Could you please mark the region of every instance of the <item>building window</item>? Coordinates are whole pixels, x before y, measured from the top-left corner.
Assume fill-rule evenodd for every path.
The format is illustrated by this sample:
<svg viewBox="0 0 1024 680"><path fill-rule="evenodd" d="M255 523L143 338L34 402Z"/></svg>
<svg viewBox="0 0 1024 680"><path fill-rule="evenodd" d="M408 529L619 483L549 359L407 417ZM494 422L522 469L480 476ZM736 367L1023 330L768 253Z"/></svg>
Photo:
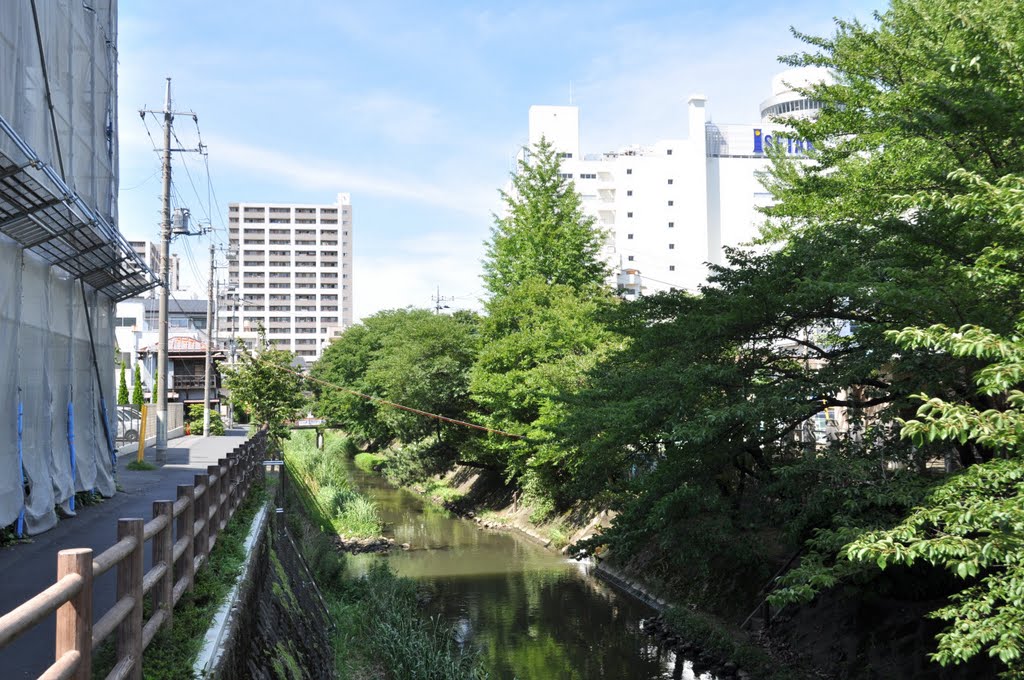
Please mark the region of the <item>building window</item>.
<svg viewBox="0 0 1024 680"><path fill-rule="evenodd" d="M667 155L671 155L673 154L673 150L671 149L667 149Z"/></svg>
<svg viewBox="0 0 1024 680"><path fill-rule="evenodd" d="M670 243L669 245L668 243L668 247L671 251L671 249L674 249L674 243Z"/></svg>
<svg viewBox="0 0 1024 680"><path fill-rule="evenodd" d="M559 158L570 159L573 157L573 154L568 152L563 152L559 154Z"/></svg>
<svg viewBox="0 0 1024 680"><path fill-rule="evenodd" d="M628 218L632 218L633 216L633 212L631 211L626 213Z"/></svg>
<svg viewBox="0 0 1024 680"><path fill-rule="evenodd" d="M564 180L570 180L574 177L572 173L559 173L559 177Z"/></svg>
<svg viewBox="0 0 1024 680"><path fill-rule="evenodd" d="M671 185L674 183L674 180L670 178L667 181L668 184Z"/></svg>
<svg viewBox="0 0 1024 680"><path fill-rule="evenodd" d="M675 271L675 265L669 265L669 271Z"/></svg>
<svg viewBox="0 0 1024 680"><path fill-rule="evenodd" d="M632 173L632 169L631 168L627 168L626 170L626 174L629 175L633 174Z"/></svg>
<svg viewBox="0 0 1024 680"><path fill-rule="evenodd" d="M627 258L628 261L632 261L634 260L634 256L632 255L628 255Z"/></svg>
<svg viewBox="0 0 1024 680"><path fill-rule="evenodd" d="M626 235L628 240L632 240L634 238L634 234L630 233Z"/></svg>
<svg viewBox="0 0 1024 680"><path fill-rule="evenodd" d="M633 190L627 190L626 194L628 195L626 196L632 196L633 194Z"/></svg>
<svg viewBox="0 0 1024 680"><path fill-rule="evenodd" d="M674 205L674 201L672 200L668 200L668 206L670 206L670 207Z"/></svg>
<svg viewBox="0 0 1024 680"><path fill-rule="evenodd" d="M668 222L668 228L674 228L674 222L670 222L672 221Z"/></svg>

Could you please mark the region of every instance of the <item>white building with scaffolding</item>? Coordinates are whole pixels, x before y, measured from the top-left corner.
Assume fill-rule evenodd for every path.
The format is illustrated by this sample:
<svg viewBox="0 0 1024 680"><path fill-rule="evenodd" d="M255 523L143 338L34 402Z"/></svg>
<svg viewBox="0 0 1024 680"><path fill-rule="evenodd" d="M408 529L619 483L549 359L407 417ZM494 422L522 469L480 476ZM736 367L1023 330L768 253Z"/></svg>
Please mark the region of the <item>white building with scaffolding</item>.
<svg viewBox="0 0 1024 680"><path fill-rule="evenodd" d="M0 348L0 442L0 527L13 526L18 534L42 532L56 524L55 505L73 511L74 493L93 490L108 496L115 492L114 306L116 301L142 293L157 284L152 273L117 230L116 1L96 0L89 3L0 2L0 58L5 74L0 80Z"/></svg>

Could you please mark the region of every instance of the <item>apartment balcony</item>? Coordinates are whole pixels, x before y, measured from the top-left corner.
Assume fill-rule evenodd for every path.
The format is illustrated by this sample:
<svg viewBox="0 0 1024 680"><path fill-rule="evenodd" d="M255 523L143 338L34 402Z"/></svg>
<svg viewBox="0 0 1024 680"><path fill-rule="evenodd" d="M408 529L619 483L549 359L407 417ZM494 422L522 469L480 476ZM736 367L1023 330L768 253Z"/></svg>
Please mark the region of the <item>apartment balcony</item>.
<svg viewBox="0 0 1024 680"><path fill-rule="evenodd" d="M173 375L171 381L170 389L178 390L204 388L204 375L200 374L196 375ZM214 389L218 387L217 380L217 373L214 369L210 374L209 386Z"/></svg>

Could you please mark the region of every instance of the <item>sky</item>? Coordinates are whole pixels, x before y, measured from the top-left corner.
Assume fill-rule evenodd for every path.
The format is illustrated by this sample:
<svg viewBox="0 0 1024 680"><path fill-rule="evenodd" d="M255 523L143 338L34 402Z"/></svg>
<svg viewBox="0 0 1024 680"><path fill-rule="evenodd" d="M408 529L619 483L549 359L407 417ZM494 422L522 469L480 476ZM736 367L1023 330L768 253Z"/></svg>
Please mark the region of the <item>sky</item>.
<svg viewBox="0 0 1024 680"><path fill-rule="evenodd" d="M174 154L172 206L189 208L194 222L213 227L208 237L176 237L171 247L182 259L182 281L205 297L210 239L225 245L229 202L333 203L340 192L351 193L353 208L353 295L356 320L388 308L431 307L438 292L451 309L479 309L483 292L480 277L484 249L516 151L527 142L527 110L534 104L574 104L580 107L582 152L594 153L686 135L686 100L695 92L707 95L709 117L717 123L757 123L760 102L769 96L771 76L784 69L777 57L804 49L789 28L813 35L832 35L835 17L869 21L880 0L771 0L563 2L352 2L340 0L249 1L245 3L180 0L173 3L119 2L118 35L120 168L119 227L128 238L159 241L161 119L139 116L139 109L162 109L166 78L172 78L172 109L197 114L198 126L189 115L175 117L176 146L193 149L201 138L208 154Z"/></svg>

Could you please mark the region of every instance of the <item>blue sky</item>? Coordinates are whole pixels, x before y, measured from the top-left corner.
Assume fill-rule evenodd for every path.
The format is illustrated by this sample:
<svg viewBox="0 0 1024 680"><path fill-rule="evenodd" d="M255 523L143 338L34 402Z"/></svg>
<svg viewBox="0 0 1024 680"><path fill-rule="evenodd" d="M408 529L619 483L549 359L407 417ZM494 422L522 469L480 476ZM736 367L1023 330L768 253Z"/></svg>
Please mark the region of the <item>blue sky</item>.
<svg viewBox="0 0 1024 680"><path fill-rule="evenodd" d="M137 110L162 108L165 77L172 76L174 109L196 111L209 160L186 153L174 156L174 204L213 224L217 241L226 242L226 204L237 201L330 203L339 191L352 193L354 220L354 289L356 318L393 307L430 307L437 287L453 308L479 308L481 257L514 153L526 140L529 105L574 103L580 106L583 152L592 153L686 135L685 101L692 92L707 94L711 119L724 123L755 123L760 101L768 96L771 76L782 69L776 56L801 49L788 27L812 34L831 34L833 17L869 19L879 0L679 2L353 2L304 0L236 3L183 0L173 3L119 2L120 229L130 238L158 240L160 203L159 122L150 117L147 131ZM183 257L184 280L206 283L208 240L178 238L171 247ZM177 135L184 146L195 145L196 129L189 117L176 119Z"/></svg>

